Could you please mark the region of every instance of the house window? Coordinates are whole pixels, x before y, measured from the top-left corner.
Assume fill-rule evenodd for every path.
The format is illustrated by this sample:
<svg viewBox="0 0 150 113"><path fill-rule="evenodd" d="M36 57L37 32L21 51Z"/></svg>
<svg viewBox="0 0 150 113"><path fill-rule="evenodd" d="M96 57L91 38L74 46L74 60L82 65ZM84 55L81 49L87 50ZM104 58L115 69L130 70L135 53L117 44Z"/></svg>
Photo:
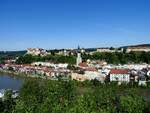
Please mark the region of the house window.
<svg viewBox="0 0 150 113"><path fill-rule="evenodd" d="M115 80L118 81L118 77L115 77Z"/></svg>
<svg viewBox="0 0 150 113"><path fill-rule="evenodd" d="M123 79L127 78L125 77L127 76L123 75Z"/></svg>

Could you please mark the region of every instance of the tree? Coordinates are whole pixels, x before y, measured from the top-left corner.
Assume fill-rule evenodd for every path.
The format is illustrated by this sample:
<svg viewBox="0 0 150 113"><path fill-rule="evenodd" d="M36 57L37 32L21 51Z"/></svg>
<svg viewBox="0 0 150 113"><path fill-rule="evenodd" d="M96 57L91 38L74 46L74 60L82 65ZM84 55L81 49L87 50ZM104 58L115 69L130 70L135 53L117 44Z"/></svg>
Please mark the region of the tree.
<svg viewBox="0 0 150 113"><path fill-rule="evenodd" d="M14 71L13 67L9 67L8 70L10 71Z"/></svg>
<svg viewBox="0 0 150 113"><path fill-rule="evenodd" d="M14 112L18 113L22 112L23 113L26 111L28 111L30 113L39 113L37 112L39 103L41 103L43 100L43 96L44 96L43 94L44 86L42 86L42 82L40 83L41 82L37 79L32 79L34 80L29 80L25 81L25 84L24 82L23 86L20 91L20 96L18 102L17 100L16 111Z"/></svg>
<svg viewBox="0 0 150 113"><path fill-rule="evenodd" d="M68 64L67 69L74 70L75 70L75 66L71 65L69 65Z"/></svg>
<svg viewBox="0 0 150 113"><path fill-rule="evenodd" d="M110 47L110 50L115 50L115 48L114 47Z"/></svg>
<svg viewBox="0 0 150 113"><path fill-rule="evenodd" d="M5 107L3 102L1 98L0 101L0 113L2 113L3 112Z"/></svg>
<svg viewBox="0 0 150 113"><path fill-rule="evenodd" d="M120 112L123 113L142 113L144 109L144 103L142 98L134 94L133 96L129 95L130 96L121 96L120 99Z"/></svg>
<svg viewBox="0 0 150 113"><path fill-rule="evenodd" d="M11 97L11 93L7 93L7 95L5 95L4 102L0 99L0 112L9 113L141 113L145 113L149 111L149 102L145 102L142 97L141 98L138 94L141 89L142 88L136 88L137 90L135 91L128 87L123 86L119 86L115 83L107 84L101 84L97 82L99 81L88 81L82 82L69 80L67 81L60 80L56 81L48 80L34 79L30 79L32 80L26 80L24 83L22 88L21 88L19 97L16 99L12 99ZM132 89L135 89L133 85Z"/></svg>
<svg viewBox="0 0 150 113"><path fill-rule="evenodd" d="M117 93L115 88L107 86L102 86L101 88L99 87L98 86L94 92L95 100L94 100L96 103L96 109L98 109L98 112L107 113L114 113L118 112L118 107L117 109L119 98L118 100L118 96L116 95Z"/></svg>
<svg viewBox="0 0 150 113"><path fill-rule="evenodd" d="M5 64L5 62L3 58L0 58L0 64Z"/></svg>
<svg viewBox="0 0 150 113"><path fill-rule="evenodd" d="M11 90L7 90L4 95L4 113L12 113L13 110L15 106L15 102L13 98L12 97L12 91Z"/></svg>
<svg viewBox="0 0 150 113"><path fill-rule="evenodd" d="M127 52L127 48L123 48L123 53L126 53Z"/></svg>

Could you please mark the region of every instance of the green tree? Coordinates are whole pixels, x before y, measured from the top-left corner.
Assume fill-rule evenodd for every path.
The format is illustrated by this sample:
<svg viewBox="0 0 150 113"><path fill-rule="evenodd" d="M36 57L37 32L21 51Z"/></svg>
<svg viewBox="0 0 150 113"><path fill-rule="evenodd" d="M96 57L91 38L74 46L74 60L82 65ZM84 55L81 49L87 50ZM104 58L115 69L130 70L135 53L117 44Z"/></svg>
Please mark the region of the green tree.
<svg viewBox="0 0 150 113"><path fill-rule="evenodd" d="M3 113L5 107L3 102L1 98L0 100L0 113Z"/></svg>
<svg viewBox="0 0 150 113"><path fill-rule="evenodd" d="M125 96L121 96L120 99L120 112L123 113L142 113L144 109L144 103L143 99L135 94L132 96L133 95Z"/></svg>
<svg viewBox="0 0 150 113"><path fill-rule="evenodd" d="M12 92L13 91L9 90L5 92L4 97L4 103L3 101L4 107L4 113L12 113L13 110L15 106L15 102L13 98L12 97Z"/></svg>

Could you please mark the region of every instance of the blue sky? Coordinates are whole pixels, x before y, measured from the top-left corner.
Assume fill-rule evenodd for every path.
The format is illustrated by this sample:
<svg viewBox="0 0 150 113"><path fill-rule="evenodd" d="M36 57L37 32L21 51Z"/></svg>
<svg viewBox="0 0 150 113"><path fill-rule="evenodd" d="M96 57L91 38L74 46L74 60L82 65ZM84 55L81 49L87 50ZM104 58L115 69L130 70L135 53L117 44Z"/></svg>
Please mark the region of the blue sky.
<svg viewBox="0 0 150 113"><path fill-rule="evenodd" d="M78 44L82 47L92 47L121 46L133 44L150 43L150 0L0 0L0 50L21 50L25 49L29 47L39 47L48 49L59 48L77 48Z"/></svg>

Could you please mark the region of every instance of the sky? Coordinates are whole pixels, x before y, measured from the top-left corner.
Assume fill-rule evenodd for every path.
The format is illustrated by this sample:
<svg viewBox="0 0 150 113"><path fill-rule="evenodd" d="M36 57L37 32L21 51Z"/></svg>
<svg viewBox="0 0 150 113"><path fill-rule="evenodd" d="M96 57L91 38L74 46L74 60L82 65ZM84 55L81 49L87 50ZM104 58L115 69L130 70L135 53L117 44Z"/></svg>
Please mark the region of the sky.
<svg viewBox="0 0 150 113"><path fill-rule="evenodd" d="M150 43L150 0L0 0L0 50L25 50L26 48L35 47L48 49L63 48L77 48L79 44L79 46L84 48L101 47L116 47L135 44L146 44Z"/></svg>

